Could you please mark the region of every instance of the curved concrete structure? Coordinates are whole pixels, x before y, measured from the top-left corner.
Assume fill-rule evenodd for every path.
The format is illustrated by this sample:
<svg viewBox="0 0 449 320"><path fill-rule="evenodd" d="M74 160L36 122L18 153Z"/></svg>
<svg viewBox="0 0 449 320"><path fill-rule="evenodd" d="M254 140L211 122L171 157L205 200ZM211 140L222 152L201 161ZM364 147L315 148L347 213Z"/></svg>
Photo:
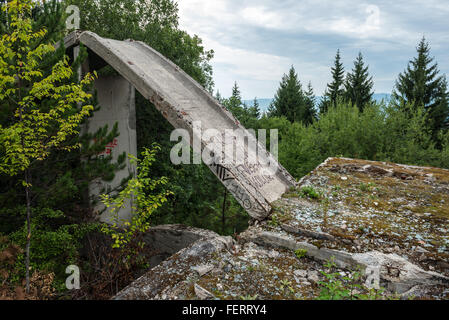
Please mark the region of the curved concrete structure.
<svg viewBox="0 0 449 320"><path fill-rule="evenodd" d="M96 62L103 60L134 86L146 99L150 100L169 122L176 128L186 129L190 135L190 143L192 147L196 140L201 146L201 150L218 150L214 147L221 146L222 155L210 154L214 161L208 166L252 217L259 220L265 218L271 211L271 203L277 199L292 186L296 185L295 179L255 139L233 116L233 115L214 98L199 84L178 67L155 50L142 42L129 40L121 41L103 38L89 31L73 33L66 38L66 47L75 46L80 42L97 55ZM225 146L225 136L226 130L234 130L234 140L248 141L248 147L235 143L231 150ZM234 146L237 156L242 148L249 149L242 160L230 163L223 160L232 153L234 159ZM258 154L255 149L267 157L269 163L261 163L253 157ZM215 129L215 134L204 137L204 133L209 129Z"/></svg>

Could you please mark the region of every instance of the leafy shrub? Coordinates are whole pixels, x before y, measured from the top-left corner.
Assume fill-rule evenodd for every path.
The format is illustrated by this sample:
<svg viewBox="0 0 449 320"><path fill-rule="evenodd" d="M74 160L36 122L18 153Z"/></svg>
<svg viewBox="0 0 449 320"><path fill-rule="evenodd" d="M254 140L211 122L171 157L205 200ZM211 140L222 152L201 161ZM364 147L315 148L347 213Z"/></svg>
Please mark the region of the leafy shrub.
<svg viewBox="0 0 449 320"><path fill-rule="evenodd" d="M140 233L146 232L150 227L150 218L153 212L159 208L163 203L167 201L167 197L173 192L165 190L157 192L157 188L167 184L168 180L165 176L158 179L154 179L150 177L150 167L155 160L155 156L160 147L154 144L152 149L145 148L141 154L143 158L139 159L129 154L131 162L137 165L137 177L130 179L124 189L120 191L116 197L104 194L102 196L102 201L110 211L112 218L112 226L105 224L101 227L103 232L111 236L114 242L113 248L121 248L125 247ZM126 201L134 198L136 205L132 205L133 213L131 221L120 218L119 211L126 206Z"/></svg>
<svg viewBox="0 0 449 320"><path fill-rule="evenodd" d="M295 254L298 259L300 259L306 256L307 252L307 250L305 249L298 249L294 251Z"/></svg>
<svg viewBox="0 0 449 320"><path fill-rule="evenodd" d="M81 239L88 233L99 228L96 223L82 224L67 224L64 213L58 210L54 210L49 208L33 208L32 213L34 217L31 223L31 229L33 236L31 239L30 262L31 270L56 274L54 286L58 289L65 289L64 282L66 277L65 270L68 265L76 263L79 255L78 251L81 245ZM17 207L15 212L17 216L21 217L22 226L15 231L10 233L8 237L8 241L0 245L0 249L4 249L11 246L16 246L24 249L26 241L27 229L23 218L26 214L26 207ZM19 283L25 275L25 258L23 250L17 253L16 259L9 269L9 281L12 283Z"/></svg>
<svg viewBox="0 0 449 320"><path fill-rule="evenodd" d="M321 196L321 194L311 186L304 186L306 187L302 187L300 191L300 196L303 197L307 197L313 199L319 199Z"/></svg>
<svg viewBox="0 0 449 320"><path fill-rule="evenodd" d="M339 272L335 272L336 266L333 257L324 265L328 270L328 272L324 271L319 271L325 276L325 281L318 282L320 289L320 293L316 300L374 300L388 298L396 298L385 295L385 289L381 288L380 289L368 288L362 282L363 279L361 271L352 271L349 276L341 276Z"/></svg>

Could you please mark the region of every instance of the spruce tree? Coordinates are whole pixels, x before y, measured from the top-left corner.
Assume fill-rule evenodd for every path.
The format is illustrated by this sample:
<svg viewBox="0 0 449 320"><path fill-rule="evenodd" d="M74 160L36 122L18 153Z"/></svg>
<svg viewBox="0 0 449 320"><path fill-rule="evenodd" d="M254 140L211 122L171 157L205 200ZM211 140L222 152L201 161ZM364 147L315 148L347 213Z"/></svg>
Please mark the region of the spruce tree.
<svg viewBox="0 0 449 320"><path fill-rule="evenodd" d="M224 102L223 101L223 99L220 92L219 91L218 89L215 96L215 99L220 103Z"/></svg>
<svg viewBox="0 0 449 320"><path fill-rule="evenodd" d="M345 83L345 96L348 101L353 105L357 106L361 112L362 112L366 104L370 102L372 98L373 92L372 90L373 86L373 81L371 76L369 76L368 70L368 66L365 66L361 52L359 52L358 56L354 62L354 67L351 72L347 74L347 77Z"/></svg>
<svg viewBox="0 0 449 320"><path fill-rule="evenodd" d="M315 97L311 82L309 82L307 87L307 91L305 93L305 106L302 118L303 123L307 125L313 123L313 121L317 119L317 113L315 107Z"/></svg>
<svg viewBox="0 0 449 320"><path fill-rule="evenodd" d="M344 69L343 64L341 61L340 51L338 48L334 61L334 65L331 69L332 78L332 82L328 84L326 90L324 94L324 98L320 104L320 112L323 113L327 112L329 106L335 106L338 99L344 95Z"/></svg>
<svg viewBox="0 0 449 320"><path fill-rule="evenodd" d="M297 74L293 66L290 69L288 74L284 74L282 80L269 109L270 116L285 116L290 122L301 121L304 113L305 105L305 100L303 90Z"/></svg>
<svg viewBox="0 0 449 320"><path fill-rule="evenodd" d="M437 63L433 63L434 58L430 57L430 48L429 44L423 36L417 47L417 57L410 61L404 72L399 74L393 93L393 98L396 106L402 109L407 109L408 104L414 110L406 110L407 112L416 110L420 106L424 106L427 116L429 126L432 130L434 138L437 141L438 132L442 129L448 129L449 108L447 86L447 82L444 76L440 75Z"/></svg>
<svg viewBox="0 0 449 320"><path fill-rule="evenodd" d="M232 108L236 108L242 106L242 99L240 90L236 81L232 89L232 94L230 98L229 99L229 106Z"/></svg>
<svg viewBox="0 0 449 320"><path fill-rule="evenodd" d="M252 106L249 108L250 116L257 119L261 116L260 111L259 103L257 99L257 97L255 97L253 102L253 106Z"/></svg>
<svg viewBox="0 0 449 320"><path fill-rule="evenodd" d="M240 90L238 86L237 82L235 82L233 87L231 96L227 99L224 99L223 102L224 106L228 108L228 109L233 115L239 119L240 119L242 115L244 110Z"/></svg>

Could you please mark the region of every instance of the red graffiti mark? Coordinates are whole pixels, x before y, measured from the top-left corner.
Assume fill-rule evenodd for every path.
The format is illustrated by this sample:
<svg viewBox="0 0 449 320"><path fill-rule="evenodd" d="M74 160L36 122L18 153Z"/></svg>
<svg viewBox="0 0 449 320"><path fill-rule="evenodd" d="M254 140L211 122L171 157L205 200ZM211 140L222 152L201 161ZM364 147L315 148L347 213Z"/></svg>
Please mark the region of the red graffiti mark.
<svg viewBox="0 0 449 320"><path fill-rule="evenodd" d="M99 156L104 155L109 155L111 154L113 149L118 145L118 142L116 138L114 138L113 141L107 144L106 145L104 151L98 154ZM96 139L93 140L96 142Z"/></svg>

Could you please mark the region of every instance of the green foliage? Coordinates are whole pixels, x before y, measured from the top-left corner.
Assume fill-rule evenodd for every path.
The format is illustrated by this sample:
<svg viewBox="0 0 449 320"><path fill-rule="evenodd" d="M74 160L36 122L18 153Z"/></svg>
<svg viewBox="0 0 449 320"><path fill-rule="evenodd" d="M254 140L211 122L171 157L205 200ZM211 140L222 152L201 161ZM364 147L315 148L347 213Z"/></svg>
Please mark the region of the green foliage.
<svg viewBox="0 0 449 320"><path fill-rule="evenodd" d="M144 42L160 52L190 75L208 90L212 91L213 84L212 75L212 68L209 63L213 56L213 51L208 51L204 49L201 39L197 36L191 36L179 28L178 4L172 0L67 0L66 4L73 4L79 6L82 17L80 28L84 30L90 30L104 37L120 40L131 39Z"/></svg>
<svg viewBox="0 0 449 320"><path fill-rule="evenodd" d="M131 162L137 166L137 177L130 179L125 187L114 197L103 193L101 197L103 202L110 212L112 225L104 224L101 230L106 234L110 235L114 241L113 248L122 248L128 245L138 234L146 232L150 227L150 218L154 211L156 210L167 201L167 197L173 194L172 192L167 190L156 192L158 188L167 184L167 178L163 177L156 179L150 178L150 167L155 160L157 151L160 150L160 146L155 145L150 149L145 148L141 154L141 159L138 159L132 155L129 155ZM131 207L133 211L133 215L130 221L120 218L119 211L126 206L127 201L131 202Z"/></svg>
<svg viewBox="0 0 449 320"><path fill-rule="evenodd" d="M284 123L278 118L273 118L268 121L262 118L260 124L267 129L279 127L279 160L286 169L297 178L301 178L329 157L341 156L345 157L421 165L429 165L439 167L448 167L447 158L447 135L441 133L441 139L445 141L445 149L439 151L433 142L432 135L426 124L426 117L423 108L419 108L409 115L393 105L386 106L382 104L372 103L366 106L364 111L360 112L358 108L340 100L337 106L332 108L311 126L307 126L297 123L292 124Z"/></svg>
<svg viewBox="0 0 449 320"><path fill-rule="evenodd" d="M276 93L273 101L269 108L269 113L271 117L284 116L291 122L301 122L305 124L311 124L315 118L313 98L313 91L311 91L311 86L309 86L307 95L303 90L297 74L293 66L292 66L288 74L284 74L282 80Z"/></svg>
<svg viewBox="0 0 449 320"><path fill-rule="evenodd" d="M358 56L354 62L354 67L351 72L347 74L345 85L345 95L346 99L354 105L358 107L360 111L363 111L365 107L371 100L374 92L372 91L374 83L368 72L368 66L365 66L361 52L359 52Z"/></svg>
<svg viewBox="0 0 449 320"><path fill-rule="evenodd" d="M331 106L336 106L337 102L344 94L344 69L343 64L341 61L340 51L338 49L335 58L334 65L331 69L332 78L332 82L328 84L326 90L324 94L324 98L320 104L319 108L321 113L326 113Z"/></svg>
<svg viewBox="0 0 449 320"><path fill-rule="evenodd" d="M366 288L362 282L362 273L358 271L351 272L349 276L342 276L337 272L333 272L336 267L333 257L324 266L330 271L319 271L325 276L325 281L318 281L321 290L317 300L377 300L387 298L384 294L385 289L381 288L377 290L373 288Z"/></svg>
<svg viewBox="0 0 449 320"><path fill-rule="evenodd" d="M275 227L279 226L280 224L279 218L276 213L273 213L271 216L271 220L269 221L269 225Z"/></svg>
<svg viewBox="0 0 449 320"><path fill-rule="evenodd" d="M293 295L295 292L292 286L292 282L286 279L285 279L280 281L281 285L280 286L280 290L287 294L288 295Z"/></svg>
<svg viewBox="0 0 449 320"><path fill-rule="evenodd" d="M300 259L306 256L307 254L307 250L305 249L298 249L294 251L295 255L298 259Z"/></svg>
<svg viewBox="0 0 449 320"><path fill-rule="evenodd" d="M321 193L313 188L312 186L304 186L306 187L302 187L299 193L300 196L303 197L307 197L311 199L318 199L321 197Z"/></svg>
<svg viewBox="0 0 449 320"><path fill-rule="evenodd" d="M69 264L76 264L79 255L78 251L80 247L81 239L88 233L98 229L98 225L94 223L76 224L67 223L67 219L62 211L45 208L33 208L32 213L33 219L31 225L33 237L31 238L30 265L32 269L41 271L54 272L56 276L56 287L62 287L66 276L65 269ZM13 218L22 225L9 234L10 243L24 247L26 242L27 229L24 220L26 213L26 207L20 206L12 210L1 212L0 216L7 215ZM20 253L10 273L10 280L14 283L18 284L25 275L25 258L24 253Z"/></svg>
<svg viewBox="0 0 449 320"><path fill-rule="evenodd" d="M371 183L360 183L359 186L358 186L360 190L364 192L368 192L372 190L371 189L375 186L375 184L370 182Z"/></svg>
<svg viewBox="0 0 449 320"><path fill-rule="evenodd" d="M7 127L0 126L0 172L13 176L27 169L33 161L47 158L51 150L58 147L67 150L72 150L80 145L64 145L65 141L71 136L78 133L77 128L83 119L88 116L93 109L93 105L83 105L92 96L86 92L87 86L93 81L94 77L88 73L79 84L61 84L64 80L72 78L73 72L66 57L59 61L53 66L50 74L46 76L39 66L44 56L51 54L56 50L52 45L43 43L32 49L32 43L41 41L48 32L44 29L34 32L30 16L31 10L31 1L11 1L3 10L7 9L11 20L7 31L0 40L0 103L10 108L15 121ZM43 111L39 102L47 99L52 101L52 108ZM82 107L74 113L74 107L78 102Z"/></svg>
<svg viewBox="0 0 449 320"><path fill-rule="evenodd" d="M52 19L42 18L42 14L34 15L37 20L33 20L34 1L28 0L24 1L10 1L0 7L5 14L1 16L4 33L0 40L0 103L1 107L0 132L0 175L15 176L23 172L25 178L21 182L25 190L26 208L26 235L25 264L26 290L29 294L30 285L31 253L31 238L33 230L37 230L36 224L32 219L32 199L31 168L33 164L49 158L50 154L56 150L70 151L78 149L80 145L72 140L79 132L79 125L93 112L93 106L89 104L92 96L88 91L96 75L87 74L81 81L74 81L75 75L67 57L59 55L62 49L58 52L48 41L54 37L49 35L45 27L36 27L40 22ZM57 11L54 22L59 23ZM52 59L52 54L60 59ZM53 61L51 66L45 64ZM38 10L43 8L38 5Z"/></svg>
<svg viewBox="0 0 449 320"><path fill-rule="evenodd" d="M427 116L427 122L432 132L434 141L440 144L438 140L438 135L441 129L447 131L449 127L449 105L447 83L445 76L440 74L437 63L433 63L434 59L430 57L430 48L429 44L423 36L417 48L417 57L410 61L405 71L398 76L393 93L393 98L396 106L403 109L406 113L412 113L423 106Z"/></svg>

